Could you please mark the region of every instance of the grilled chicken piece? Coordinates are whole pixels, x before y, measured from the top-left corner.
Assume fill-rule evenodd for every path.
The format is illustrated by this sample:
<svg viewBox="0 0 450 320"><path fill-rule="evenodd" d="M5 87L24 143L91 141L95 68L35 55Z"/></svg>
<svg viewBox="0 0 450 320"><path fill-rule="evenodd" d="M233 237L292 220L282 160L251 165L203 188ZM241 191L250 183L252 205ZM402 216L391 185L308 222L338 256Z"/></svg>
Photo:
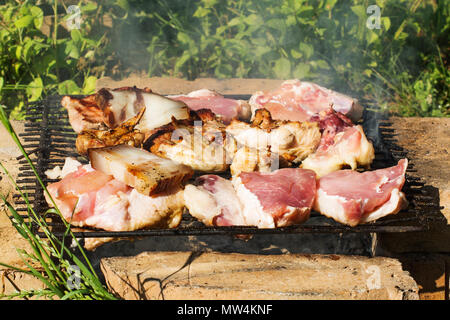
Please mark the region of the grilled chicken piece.
<svg viewBox="0 0 450 320"><path fill-rule="evenodd" d="M227 124L234 119L239 119L247 122L251 116L251 108L247 101L227 98L216 92L208 89L201 89L191 92L186 95L172 95L167 97L171 99L184 102L190 109L196 111L202 109L209 109L225 123Z"/></svg>
<svg viewBox="0 0 450 320"><path fill-rule="evenodd" d="M337 134L333 135L332 139L328 137L323 138L317 150L312 154L302 161L301 168L314 170L319 178L327 174L341 169L345 166L350 166L354 171L358 166L369 167L375 156L374 149L372 143L368 141L361 126L357 126L347 127Z"/></svg>
<svg viewBox="0 0 450 320"><path fill-rule="evenodd" d="M78 162L74 171L74 160L66 167L72 167L62 175L62 180L51 184L47 188L56 205L65 219L74 226L81 227L92 227L112 231L131 231L150 227L154 228L163 227L173 228L179 225L184 207L183 192L182 188L175 188L160 194L156 197L152 197L141 194L134 189L106 174L94 169L89 165L82 165ZM46 200L50 206L54 206L53 202L46 193Z"/></svg>
<svg viewBox="0 0 450 320"><path fill-rule="evenodd" d="M89 158L93 168L106 174L112 176L119 181L134 188L139 192L145 195L153 195L158 194L182 185L194 174L190 167L160 157L142 149L135 148L127 145L118 145L120 146L89 150Z"/></svg>
<svg viewBox="0 0 450 320"><path fill-rule="evenodd" d="M68 110L69 116L69 121L73 128L78 133L86 129L99 129L104 125L111 129L116 128L128 120L134 117L145 107L145 111L135 128L147 136L151 134L153 129L166 124L170 122L173 117L177 119L185 119L189 117L189 109L183 102L172 100L158 94L154 93L148 88L143 89L139 89L135 87L121 87L123 88L112 89L102 88L96 93L82 99L78 99L65 96L62 100L62 105Z"/></svg>
<svg viewBox="0 0 450 320"><path fill-rule="evenodd" d="M145 110L145 106L136 116L131 118L116 128L107 130L101 130L87 129L82 131L78 136L76 140L76 147L78 152L82 155L87 155L89 149L94 149L114 146L117 145L126 144L135 147L142 147L145 138L144 134L134 128L141 118Z"/></svg>
<svg viewBox="0 0 450 320"><path fill-rule="evenodd" d="M232 176L238 175L241 172L271 172L278 169L290 166L290 163L286 161L283 157L280 157L277 153L273 153L268 150L260 150L244 146L238 149L234 156L231 164L230 169Z"/></svg>
<svg viewBox="0 0 450 320"><path fill-rule="evenodd" d="M269 150L273 153L277 153L288 162L298 163L315 151L319 144L321 136L318 124L315 122L304 122L277 120L273 120L269 111L265 109L258 109L251 124L236 120L234 120L226 128L227 133L234 137L238 144L251 148L264 151Z"/></svg>
<svg viewBox="0 0 450 320"><path fill-rule="evenodd" d="M341 223L352 226L373 221L390 214L395 214L408 205L404 195L401 191L405 181L405 174L408 163L407 159L402 159L393 167L360 173L350 170L342 170L331 173L319 179L318 184L317 195L314 206L315 210Z"/></svg>
<svg viewBox="0 0 450 320"><path fill-rule="evenodd" d="M220 122L210 110L203 109L191 113L191 119L187 120L174 120L169 124L156 129L154 134L145 142L144 148L161 157L169 159L186 165L197 171L208 172L223 172L228 169L235 151L235 142L231 139L227 139L224 124Z"/></svg>
<svg viewBox="0 0 450 320"><path fill-rule="evenodd" d="M318 113L331 107L335 110L344 114L354 121L361 119L363 109L357 100L345 95L325 88L313 83L295 79L283 82L280 87L268 92L264 92L260 91L253 94L249 101L254 116L256 110L262 108L269 110L273 118L280 120L303 121L309 121L310 117Z"/></svg>

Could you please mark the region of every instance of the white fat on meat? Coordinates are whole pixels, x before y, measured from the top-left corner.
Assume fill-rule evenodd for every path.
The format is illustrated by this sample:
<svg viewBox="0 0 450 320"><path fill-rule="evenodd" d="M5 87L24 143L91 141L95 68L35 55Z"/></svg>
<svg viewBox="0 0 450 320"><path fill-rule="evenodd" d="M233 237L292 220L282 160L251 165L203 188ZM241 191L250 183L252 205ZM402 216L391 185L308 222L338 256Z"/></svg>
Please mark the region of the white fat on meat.
<svg viewBox="0 0 450 320"><path fill-rule="evenodd" d="M140 89L133 87L123 87L114 89L102 88L96 93L83 98L74 98L67 96L63 97L61 104L67 109L70 123L75 132L80 133L84 130L89 129L99 129L106 126L112 130L127 121L138 115L141 110L146 108L139 122L134 128L149 137L154 129L171 122L172 118L179 119L189 119L189 108L181 101L173 100L153 92L149 88Z"/></svg>
<svg viewBox="0 0 450 320"><path fill-rule="evenodd" d="M264 108L268 109L274 119L298 121L307 121L316 114L331 107L335 110L344 114L354 121L361 119L363 109L357 100L348 96L320 86L314 83L294 79L284 81L279 88L265 92L259 91L253 94L249 101L253 115L257 109Z"/></svg>
<svg viewBox="0 0 450 320"><path fill-rule="evenodd" d="M270 173L244 172L235 177L231 181L215 175L200 176L197 180L197 185L187 185L184 193L186 206L192 215L207 225L232 225L255 226L259 228L271 228L287 226L304 222L308 219L316 193L316 179L313 171L296 168L278 169Z"/></svg>
<svg viewBox="0 0 450 320"><path fill-rule="evenodd" d="M193 91L185 95L174 95L166 96L171 99L184 102L190 109L196 111L202 109L208 109L221 118L224 123L229 123L232 119L249 120L251 116L251 108L247 101L227 98L217 92L207 89L201 89L199 90Z"/></svg>
<svg viewBox="0 0 450 320"><path fill-rule="evenodd" d="M145 150L126 145L118 145L118 146L89 150L89 158L93 168L106 174L114 176L114 178L134 188L138 191L146 195L151 195L159 193L171 188L181 185L191 177L193 170L187 166L168 159L162 158Z"/></svg>
<svg viewBox="0 0 450 320"><path fill-rule="evenodd" d="M184 191L184 199L186 206L189 210L190 214L205 224L209 226L215 225L219 226L242 225L246 225L242 210L242 206L230 180L228 180L216 175L204 175L196 179L196 185L187 184Z"/></svg>
<svg viewBox="0 0 450 320"><path fill-rule="evenodd" d="M183 191L180 187L172 189L153 197L142 195L134 189L108 175L94 169L89 165L79 165L77 171L70 173L60 180L47 186L51 198L46 194L46 201L53 208L53 200L66 221L77 227L92 227L112 231L131 231L147 227L175 227L179 224L184 206Z"/></svg>
<svg viewBox="0 0 450 320"><path fill-rule="evenodd" d="M322 142L321 143L315 152L302 161L301 168L314 170L319 178L327 174L341 169L345 166L349 166L354 170L359 166L369 167L375 157L375 152L372 143L367 139L361 126L357 125L358 126L347 127L335 135L331 140L324 143Z"/></svg>
<svg viewBox="0 0 450 320"><path fill-rule="evenodd" d="M374 221L390 214L396 214L407 205L405 195L401 191L405 181L405 174L408 163L407 159L402 159L393 167L360 173L352 170L342 170L331 173L319 179L316 198L314 205L314 209L324 215L344 224L355 226L359 224Z"/></svg>
<svg viewBox="0 0 450 320"><path fill-rule="evenodd" d="M49 179L59 179L63 178L69 174L78 170L78 167L82 165L79 161L71 157L67 157L64 164L62 170L61 167L57 166L44 172ZM90 164L85 168L90 168Z"/></svg>

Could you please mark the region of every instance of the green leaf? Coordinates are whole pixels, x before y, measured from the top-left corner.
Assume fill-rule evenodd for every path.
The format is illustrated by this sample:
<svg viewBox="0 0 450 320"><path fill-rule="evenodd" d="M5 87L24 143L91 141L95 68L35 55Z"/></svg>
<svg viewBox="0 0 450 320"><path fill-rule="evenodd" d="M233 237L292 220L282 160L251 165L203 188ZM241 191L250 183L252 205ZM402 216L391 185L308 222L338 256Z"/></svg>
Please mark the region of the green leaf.
<svg viewBox="0 0 450 320"><path fill-rule="evenodd" d="M378 40L379 37L378 36L376 32L372 30L369 33L368 31L367 38L367 43L370 44Z"/></svg>
<svg viewBox="0 0 450 320"><path fill-rule="evenodd" d="M66 43L65 51L64 51L66 55L72 58L77 59L80 57L80 52L78 46L71 40Z"/></svg>
<svg viewBox="0 0 450 320"><path fill-rule="evenodd" d="M275 63L273 70L277 78L283 79L291 77L290 76L291 65L289 60L285 58L279 58Z"/></svg>
<svg viewBox="0 0 450 320"><path fill-rule="evenodd" d="M389 30L391 25L391 21L389 17L383 17L382 16L381 21L386 32L387 31Z"/></svg>
<svg viewBox="0 0 450 320"><path fill-rule="evenodd" d="M176 62L174 66L174 72L177 73L178 73L181 67L191 58L190 54L186 51L185 52Z"/></svg>
<svg viewBox="0 0 450 320"><path fill-rule="evenodd" d="M77 84L72 80L65 80L58 85L58 92L60 95L69 94L79 94L82 92L81 91Z"/></svg>
<svg viewBox="0 0 450 320"><path fill-rule="evenodd" d="M294 49L291 49L291 54L294 59L298 59L302 58L303 54L300 52Z"/></svg>
<svg viewBox="0 0 450 320"><path fill-rule="evenodd" d="M293 72L293 76L298 79L306 78L309 74L310 69L310 65L305 63L298 63Z"/></svg>
<svg viewBox="0 0 450 320"><path fill-rule="evenodd" d="M34 20L34 17L31 15L27 15L15 21L15 23L14 23L17 28L25 28L29 26Z"/></svg>
<svg viewBox="0 0 450 320"><path fill-rule="evenodd" d="M85 79L83 89L83 94L91 94L95 91L96 87L96 83L97 79L95 76L89 76L89 77Z"/></svg>
<svg viewBox="0 0 450 320"><path fill-rule="evenodd" d="M18 45L16 48L15 53L16 58L19 60L20 60L22 56L22 52L23 46Z"/></svg>
<svg viewBox="0 0 450 320"><path fill-rule="evenodd" d="M38 76L31 82L28 85L26 92L28 96L28 100L30 101L34 101L38 100L41 96L43 91L43 83L42 79Z"/></svg>
<svg viewBox="0 0 450 320"><path fill-rule="evenodd" d="M207 16L209 14L210 10L206 8L202 7L199 7L195 12L193 15L195 17L201 18Z"/></svg>
<svg viewBox="0 0 450 320"><path fill-rule="evenodd" d="M97 4L94 2L89 2L87 3L81 7L81 11L84 12L88 12L93 11L97 9Z"/></svg>
<svg viewBox="0 0 450 320"><path fill-rule="evenodd" d="M177 36L178 39L181 43L185 44L189 44L191 41L191 39L188 34L187 34L183 32L179 32Z"/></svg>
<svg viewBox="0 0 450 320"><path fill-rule="evenodd" d="M299 50L303 53L305 54L306 59L309 59L312 55L314 52L314 47L306 43L302 42L299 45Z"/></svg>
<svg viewBox="0 0 450 320"><path fill-rule="evenodd" d="M32 14L33 18L34 25L36 29L40 29L42 25L44 17L44 14L41 8L40 8L36 6L32 6L30 10Z"/></svg>
<svg viewBox="0 0 450 320"><path fill-rule="evenodd" d="M4 83L4 78L2 77L0 77L0 92L2 90Z"/></svg>
<svg viewBox="0 0 450 320"><path fill-rule="evenodd" d="M82 41L82 36L79 30L77 29L72 29L70 32L72 40L76 43L78 43Z"/></svg>

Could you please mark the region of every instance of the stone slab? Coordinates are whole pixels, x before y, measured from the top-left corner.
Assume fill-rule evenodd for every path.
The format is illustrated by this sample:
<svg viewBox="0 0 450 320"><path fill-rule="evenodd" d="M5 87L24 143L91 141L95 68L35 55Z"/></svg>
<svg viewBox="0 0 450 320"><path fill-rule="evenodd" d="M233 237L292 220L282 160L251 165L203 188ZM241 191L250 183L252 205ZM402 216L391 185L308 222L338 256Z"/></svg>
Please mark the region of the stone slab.
<svg viewBox="0 0 450 320"><path fill-rule="evenodd" d="M166 299L171 300L188 299L240 299L285 300L289 299L302 300L341 300L391 300L418 299L418 286L409 274L403 270L398 260L380 257L372 258L357 256L329 255L247 255L232 253L171 252L145 252L133 257L117 257L102 259L101 266L108 287L119 296L128 300L151 299Z"/></svg>
<svg viewBox="0 0 450 320"><path fill-rule="evenodd" d="M108 77L102 78L97 81L96 86L98 89L103 87L110 88L117 88L127 86L135 86L139 88L149 87L155 92L162 94L180 94L205 88L216 91L222 94L232 94L243 95L252 94L257 91L262 90L269 90L280 85L285 80L267 79L226 79L222 80L211 78L199 78L191 81L178 78L164 77L156 77L148 78L136 76L132 76L122 80L115 80Z"/></svg>

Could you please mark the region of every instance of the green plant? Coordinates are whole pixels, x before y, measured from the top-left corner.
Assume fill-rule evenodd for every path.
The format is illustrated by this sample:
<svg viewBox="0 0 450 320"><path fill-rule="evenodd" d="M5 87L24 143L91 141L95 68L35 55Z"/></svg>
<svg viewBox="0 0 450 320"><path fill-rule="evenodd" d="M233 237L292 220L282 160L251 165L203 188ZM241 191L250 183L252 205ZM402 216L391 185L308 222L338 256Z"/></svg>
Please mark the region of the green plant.
<svg viewBox="0 0 450 320"><path fill-rule="evenodd" d="M19 292L6 297L8 298L39 297L66 299L98 299L115 300L116 298L104 287L81 246L72 232L70 226L62 216L57 206L37 172L32 162L28 156L10 123L3 107L0 107L0 120L7 130L28 162L48 198L52 201L55 208L48 210L59 215L66 225L65 236L61 239L55 236L46 222L45 215L35 212L26 194L21 191L4 166L0 163L1 167L27 204L28 214L26 219L17 212L11 203L7 201L5 194L0 196L10 213L12 224L20 235L27 240L32 249L32 253L21 249L16 249L27 269L20 268L2 263L0 265L36 277L45 285L45 289ZM67 239L75 243L80 257L64 244ZM32 228L33 223L39 226L40 230L45 233L45 240L35 234ZM78 283L74 285L74 268L79 269ZM38 264L42 270L33 267L32 263Z"/></svg>
<svg viewBox="0 0 450 320"><path fill-rule="evenodd" d="M118 43L122 43L121 30L132 31L134 37L126 40L138 44L123 62L123 73L127 67L133 70L144 68L147 60L148 76L173 76L194 79L198 77L229 78L233 77L256 78L299 78L318 82L326 86L360 97L376 100L378 104L404 115L435 116L448 115L448 97L437 85L435 79L428 82L423 77L440 78L439 83L448 83L448 67L446 58L448 54L449 1L409 0L392 1L344 0L283 0L275 3L269 0L248 1L228 0L153 1L129 0L129 18L121 24L116 31ZM366 26L369 15L366 10L372 3L380 7L380 28L371 29ZM425 108L422 94L424 90L433 91L434 101ZM413 90L416 98L408 104L402 102L403 97L410 95ZM436 51L435 47L442 48L441 52ZM129 47L117 45L120 54L121 47Z"/></svg>
<svg viewBox="0 0 450 320"><path fill-rule="evenodd" d="M47 94L88 93L94 89L95 77L109 76L120 79L134 73L146 76L170 76L194 79L199 77L232 78L298 78L317 82L323 85L358 97L374 100L381 106L404 116L449 116L448 87L448 35L450 27L450 2L443 0L295 0L225 0L154 0L78 1L82 12L83 24L79 30L71 32L62 27L67 16L64 1L41 1L52 6L49 14L44 12L44 18L56 11L54 27L57 31L45 35L39 27L41 19L40 8L29 1L9 1L0 8L1 20L9 29L0 31L0 85L3 102L12 108L17 105L15 114L22 109L24 98L35 99ZM370 17L367 9L371 4L380 7L380 28L367 28L367 22ZM430 95L434 98L431 103L424 103ZM110 23L106 23L104 17L109 17Z"/></svg>
<svg viewBox="0 0 450 320"><path fill-rule="evenodd" d="M68 29L68 20L72 18L67 12L67 7L62 0L41 1L41 5L34 5L35 1L8 1L0 7L0 99L4 104L9 106L8 110L16 118L22 118L25 101L35 101L48 94L88 94L94 92L96 79L104 74L104 61L96 60L102 57L103 49L107 41L105 35L108 29L103 25L101 14L103 10L102 4L89 1L80 1L78 5L80 9L81 19L79 28Z"/></svg>

